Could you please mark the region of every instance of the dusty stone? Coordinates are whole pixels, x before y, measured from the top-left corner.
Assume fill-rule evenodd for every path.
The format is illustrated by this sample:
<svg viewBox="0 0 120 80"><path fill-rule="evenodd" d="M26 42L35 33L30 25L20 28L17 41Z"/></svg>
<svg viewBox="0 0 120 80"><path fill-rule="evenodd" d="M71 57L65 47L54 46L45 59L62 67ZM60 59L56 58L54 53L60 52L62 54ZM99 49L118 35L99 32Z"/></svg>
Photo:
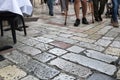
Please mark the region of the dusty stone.
<svg viewBox="0 0 120 80"><path fill-rule="evenodd" d="M39 79L31 75L28 75L28 76L20 80L39 80Z"/></svg>
<svg viewBox="0 0 120 80"><path fill-rule="evenodd" d="M85 50L85 49L78 46L73 46L67 49L67 50L75 53L79 53Z"/></svg>

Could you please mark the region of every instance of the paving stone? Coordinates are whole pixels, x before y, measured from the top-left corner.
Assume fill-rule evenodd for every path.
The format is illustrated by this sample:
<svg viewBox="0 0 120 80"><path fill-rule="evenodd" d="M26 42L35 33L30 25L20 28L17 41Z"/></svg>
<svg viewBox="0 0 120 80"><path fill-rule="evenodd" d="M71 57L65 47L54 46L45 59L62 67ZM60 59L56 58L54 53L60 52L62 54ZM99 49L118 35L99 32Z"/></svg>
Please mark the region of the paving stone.
<svg viewBox="0 0 120 80"><path fill-rule="evenodd" d="M115 39L112 37L102 37L102 39L111 40Z"/></svg>
<svg viewBox="0 0 120 80"><path fill-rule="evenodd" d="M42 52L41 51L35 48L28 46L23 46L18 49L26 53L27 54L29 54L33 56L38 54Z"/></svg>
<svg viewBox="0 0 120 80"><path fill-rule="evenodd" d="M103 35L109 31L112 27L113 26L105 26L105 27L101 29L101 30L96 33L98 34L102 34Z"/></svg>
<svg viewBox="0 0 120 80"><path fill-rule="evenodd" d="M75 53L79 53L85 50L85 49L78 46L73 46L67 49L67 50Z"/></svg>
<svg viewBox="0 0 120 80"><path fill-rule="evenodd" d="M73 36L70 34L61 33L60 35L59 33L59 36L67 38Z"/></svg>
<svg viewBox="0 0 120 80"><path fill-rule="evenodd" d="M111 47L120 48L120 41L112 41L114 42L110 45Z"/></svg>
<svg viewBox="0 0 120 80"><path fill-rule="evenodd" d="M33 45L40 43L34 39L27 39L29 40L25 40L21 41L25 44L26 44L30 46L35 46Z"/></svg>
<svg viewBox="0 0 120 80"><path fill-rule="evenodd" d="M117 73L117 79L119 80L120 78L120 68Z"/></svg>
<svg viewBox="0 0 120 80"><path fill-rule="evenodd" d="M112 37L114 38L120 33L116 32L110 31L106 34L104 35L107 37Z"/></svg>
<svg viewBox="0 0 120 80"><path fill-rule="evenodd" d="M101 38L102 35L96 34L92 34L94 35L89 35L88 38L93 40L97 40Z"/></svg>
<svg viewBox="0 0 120 80"><path fill-rule="evenodd" d="M68 38L62 37L61 37L57 37L53 39L60 41L67 43L74 44L78 42L79 41Z"/></svg>
<svg viewBox="0 0 120 80"><path fill-rule="evenodd" d="M45 80L51 79L52 78L58 74L59 74L59 71L46 65L34 60L30 60L27 64L21 66L22 68L31 73L35 75L39 78Z"/></svg>
<svg viewBox="0 0 120 80"><path fill-rule="evenodd" d="M120 49L111 47L108 47L105 51L106 54L112 54L110 55L120 56Z"/></svg>
<svg viewBox="0 0 120 80"><path fill-rule="evenodd" d="M84 52L87 56L95 59L103 61L108 63L115 62L118 58L118 57L110 55L109 55L99 52L92 50L88 50Z"/></svg>
<svg viewBox="0 0 120 80"><path fill-rule="evenodd" d="M5 67L1 69L0 70L0 76L5 80L18 80L23 77L27 75L27 73L22 70L18 68L16 67L18 66L13 65L12 67L11 65L6 67Z"/></svg>
<svg viewBox="0 0 120 80"><path fill-rule="evenodd" d="M49 52L58 56L62 55L66 53L67 53L67 51L59 48L54 48L50 50L49 51Z"/></svg>
<svg viewBox="0 0 120 80"><path fill-rule="evenodd" d="M99 45L89 43L81 42L78 44L77 43L78 46L83 47L90 49L96 50L99 51L103 51L104 49L105 48Z"/></svg>
<svg viewBox="0 0 120 80"><path fill-rule="evenodd" d="M56 77L52 80L76 80L76 78L72 76L70 76L64 73L62 73L60 74Z"/></svg>
<svg viewBox="0 0 120 80"><path fill-rule="evenodd" d="M54 65L63 70L72 74L77 75L80 77L86 78L87 77L92 73L90 70L90 69L83 67L83 66L72 63L63 59L58 58L54 60L49 63L49 64Z"/></svg>
<svg viewBox="0 0 120 80"><path fill-rule="evenodd" d="M112 42L110 40L100 39L96 42L94 43L97 45L103 46L106 47Z"/></svg>
<svg viewBox="0 0 120 80"><path fill-rule="evenodd" d="M76 36L72 37L71 38L79 41L91 43L95 42L95 40L89 39L87 38L75 37Z"/></svg>
<svg viewBox="0 0 120 80"><path fill-rule="evenodd" d="M46 51L54 47L50 45L45 43L40 43L34 46L42 51Z"/></svg>
<svg viewBox="0 0 120 80"><path fill-rule="evenodd" d="M120 37L118 37L120 36L116 37L115 41L116 39L116 41L120 41Z"/></svg>
<svg viewBox="0 0 120 80"><path fill-rule="evenodd" d="M20 80L39 80L39 79L31 75L28 75L28 76Z"/></svg>
<svg viewBox="0 0 120 80"><path fill-rule="evenodd" d="M5 57L9 59L11 61L17 64L24 64L28 62L31 58L28 56L19 52L20 51L15 50L10 53L5 54Z"/></svg>
<svg viewBox="0 0 120 80"><path fill-rule="evenodd" d="M5 60L4 61L0 61L0 69L7 66L14 64L10 62L11 61Z"/></svg>
<svg viewBox="0 0 120 80"><path fill-rule="evenodd" d="M34 57L36 59L42 62L46 62L56 57L56 56L53 55L45 52L40 54L39 54Z"/></svg>
<svg viewBox="0 0 120 80"><path fill-rule="evenodd" d="M99 73L95 73L86 80L117 80L109 76Z"/></svg>
<svg viewBox="0 0 120 80"><path fill-rule="evenodd" d="M63 59L64 58L73 62L75 62L84 66L89 67L96 70L104 73L110 75L114 75L115 71L117 70L115 66L113 65L108 64L100 61L89 58L81 55L71 53L67 53L69 54L63 55Z"/></svg>
<svg viewBox="0 0 120 80"><path fill-rule="evenodd" d="M42 37L33 38L36 40L44 43L49 43L53 41L52 39Z"/></svg>
<svg viewBox="0 0 120 80"><path fill-rule="evenodd" d="M54 41L50 43L50 44L63 49L66 49L72 46L73 45L60 41Z"/></svg>
<svg viewBox="0 0 120 80"><path fill-rule="evenodd" d="M76 32L72 34L72 35L80 37L84 37L82 38L89 36L86 34L78 32L80 33L77 33ZM71 35L71 37L72 37L72 36Z"/></svg>

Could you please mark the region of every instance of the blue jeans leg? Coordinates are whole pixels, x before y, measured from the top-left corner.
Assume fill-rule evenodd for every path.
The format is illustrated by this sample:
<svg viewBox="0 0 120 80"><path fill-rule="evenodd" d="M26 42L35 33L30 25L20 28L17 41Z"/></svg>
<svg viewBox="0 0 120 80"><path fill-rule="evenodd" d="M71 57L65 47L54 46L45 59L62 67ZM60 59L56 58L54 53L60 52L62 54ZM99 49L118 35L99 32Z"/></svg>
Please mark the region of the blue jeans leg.
<svg viewBox="0 0 120 80"><path fill-rule="evenodd" d="M49 9L49 14L53 14L53 1L55 0L47 0L47 4Z"/></svg>
<svg viewBox="0 0 120 80"><path fill-rule="evenodd" d="M113 7L112 10L112 17L113 21L117 22L119 20L117 18L119 5L119 0L112 0Z"/></svg>

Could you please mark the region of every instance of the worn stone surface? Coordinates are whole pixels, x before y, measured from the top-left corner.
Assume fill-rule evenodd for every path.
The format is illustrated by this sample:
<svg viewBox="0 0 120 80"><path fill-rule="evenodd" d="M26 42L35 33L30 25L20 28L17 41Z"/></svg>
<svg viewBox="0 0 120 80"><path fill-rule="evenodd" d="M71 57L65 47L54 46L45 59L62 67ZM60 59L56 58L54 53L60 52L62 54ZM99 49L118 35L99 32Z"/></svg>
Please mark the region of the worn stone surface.
<svg viewBox="0 0 120 80"><path fill-rule="evenodd" d="M73 46L67 49L67 50L75 53L79 53L85 50L85 49L78 46Z"/></svg>
<svg viewBox="0 0 120 80"><path fill-rule="evenodd" d="M72 46L72 45L64 42L58 41L54 41L50 43L50 44L63 49L66 49Z"/></svg>
<svg viewBox="0 0 120 80"><path fill-rule="evenodd" d="M28 46L23 46L19 48L19 50L24 52L24 53L32 55L36 55L42 52L38 49Z"/></svg>
<svg viewBox="0 0 120 80"><path fill-rule="evenodd" d="M34 60L30 60L27 64L23 65L22 64L22 68L23 68L29 72L32 73L38 77L38 78L43 79L50 79L57 75L58 73L59 75L59 71L46 65Z"/></svg>
<svg viewBox="0 0 120 80"><path fill-rule="evenodd" d="M108 47L105 51L106 54L112 54L110 55L120 56L120 49L111 47Z"/></svg>
<svg viewBox="0 0 120 80"><path fill-rule="evenodd" d="M71 53L67 53L69 54L63 55L63 59L64 58L73 62L77 62L77 63L87 67L89 67L96 70L104 73L110 75L114 75L114 74L117 69L115 66L109 64L96 60L89 58L84 56Z"/></svg>
<svg viewBox="0 0 120 80"><path fill-rule="evenodd" d="M11 61L5 60L4 61L0 61L0 69L7 66L14 64L10 62Z"/></svg>
<svg viewBox="0 0 120 80"><path fill-rule="evenodd" d="M84 52L88 57L94 58L98 60L99 60L110 63L113 62L115 62L118 58L118 57L110 55L109 55L99 52L91 50L88 50Z"/></svg>
<svg viewBox="0 0 120 80"><path fill-rule="evenodd" d="M52 39L42 37L33 38L36 40L44 43L49 43L53 41Z"/></svg>
<svg viewBox="0 0 120 80"><path fill-rule="evenodd" d="M111 42L110 40L99 39L95 44L98 45L107 47Z"/></svg>
<svg viewBox="0 0 120 80"><path fill-rule="evenodd" d="M28 76L22 79L19 80L39 80L39 79L33 76L29 75Z"/></svg>
<svg viewBox="0 0 120 80"><path fill-rule="evenodd" d="M95 73L91 75L87 80L117 80L113 78L104 74L99 73Z"/></svg>
<svg viewBox="0 0 120 80"><path fill-rule="evenodd" d="M51 53L59 56L66 53L67 53L67 51L59 48L54 48L48 51Z"/></svg>
<svg viewBox="0 0 120 80"><path fill-rule="evenodd" d="M95 50L99 51L103 51L104 49L105 48L99 45L92 44L90 43L81 42L78 44L77 45L81 47L86 47L86 48Z"/></svg>
<svg viewBox="0 0 120 80"><path fill-rule="evenodd" d="M0 70L0 76L5 80L19 80L21 78L26 76L27 75L26 72L25 72L22 70L18 68L16 67L18 66L13 65L12 67L11 65L6 67L5 67L1 69Z"/></svg>
<svg viewBox="0 0 120 80"><path fill-rule="evenodd" d="M56 77L52 80L75 80L76 78L72 76L70 76L64 73L59 74L57 77Z"/></svg>
<svg viewBox="0 0 120 80"><path fill-rule="evenodd" d="M120 41L113 41L113 43L109 46L113 47L118 48L120 49Z"/></svg>
<svg viewBox="0 0 120 80"><path fill-rule="evenodd" d="M117 73L117 79L120 79L120 68Z"/></svg>
<svg viewBox="0 0 120 80"><path fill-rule="evenodd" d="M34 57L36 59L42 62L46 62L56 57L56 56L53 55L45 52L40 54L39 54Z"/></svg>
<svg viewBox="0 0 120 80"><path fill-rule="evenodd" d="M9 59L11 61L17 64L24 64L28 62L31 58L28 56L24 54L19 52L20 51L15 50L10 53L6 54L5 53L5 57ZM18 58L18 56L19 56L19 57Z"/></svg>
<svg viewBox="0 0 120 80"><path fill-rule="evenodd" d="M40 43L34 46L42 51L46 51L54 47L50 45L45 43Z"/></svg>
<svg viewBox="0 0 120 80"><path fill-rule="evenodd" d="M51 65L54 65L63 70L72 74L77 75L80 77L86 78L87 77L93 72L89 71L91 70L80 65L75 64L59 58L56 59L50 62Z"/></svg>

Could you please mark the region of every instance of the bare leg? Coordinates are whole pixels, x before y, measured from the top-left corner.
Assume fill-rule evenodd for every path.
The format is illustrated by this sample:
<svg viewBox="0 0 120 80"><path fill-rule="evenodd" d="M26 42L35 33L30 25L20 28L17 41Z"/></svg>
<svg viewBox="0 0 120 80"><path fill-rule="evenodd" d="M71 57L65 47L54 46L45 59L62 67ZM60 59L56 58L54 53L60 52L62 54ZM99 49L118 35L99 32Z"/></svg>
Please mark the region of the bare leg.
<svg viewBox="0 0 120 80"><path fill-rule="evenodd" d="M74 9L76 17L76 19L80 19L79 13L80 7L80 0L75 0L74 3Z"/></svg>
<svg viewBox="0 0 120 80"><path fill-rule="evenodd" d="M83 0L82 2L81 0L82 8L82 12L84 19L86 17L87 9L87 0Z"/></svg>

